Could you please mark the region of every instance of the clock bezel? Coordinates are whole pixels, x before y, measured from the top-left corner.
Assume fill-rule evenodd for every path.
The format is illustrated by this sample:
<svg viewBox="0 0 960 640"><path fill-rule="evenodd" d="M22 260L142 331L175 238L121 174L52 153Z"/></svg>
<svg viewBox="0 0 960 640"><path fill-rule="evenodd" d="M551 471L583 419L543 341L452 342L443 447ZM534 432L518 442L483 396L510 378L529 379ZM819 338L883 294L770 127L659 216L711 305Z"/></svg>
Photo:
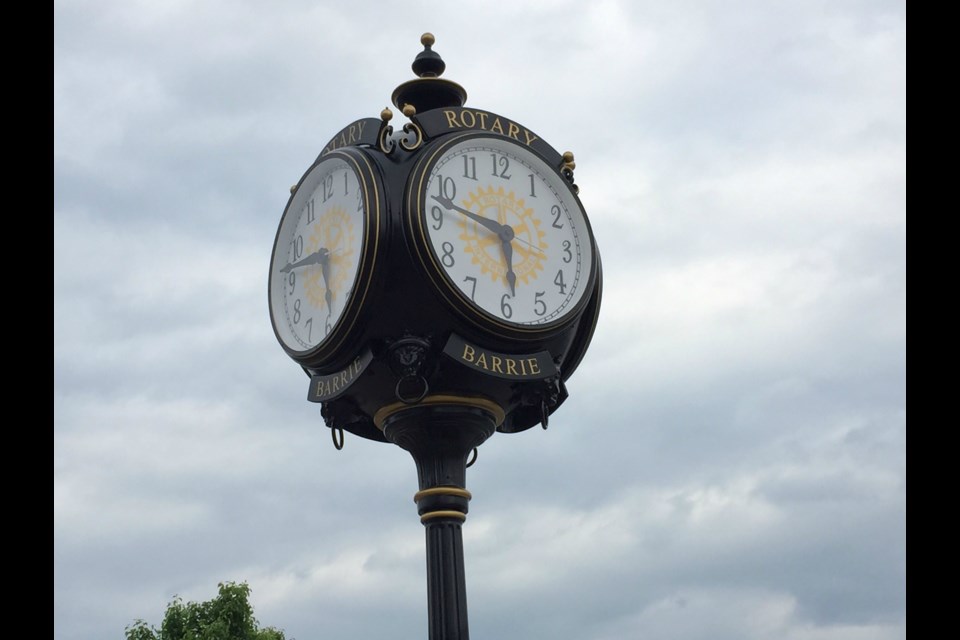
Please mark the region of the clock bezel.
<svg viewBox="0 0 960 640"><path fill-rule="evenodd" d="M498 336L527 340L543 338L561 331L579 318L592 297L591 293L596 283L598 254L595 240L588 216L575 190L566 178L532 147L519 143L507 136L492 135L484 130L446 135L426 146L408 178L406 189L405 225L419 263L446 304L470 323ZM471 140L490 140L528 152L533 160L539 163L543 173L552 172L560 189L565 189L573 205L578 207L583 220L590 252L582 293L577 301L563 312L559 318L546 323L536 325L516 323L492 314L464 294L448 275L432 245L427 225L426 182L436 165L450 149Z"/></svg>
<svg viewBox="0 0 960 640"><path fill-rule="evenodd" d="M272 249L268 281L268 304L272 328L278 341L289 356L304 366L321 368L340 359L342 346L357 333L359 319L367 309L366 301L376 271L382 240L386 207L383 181L373 160L360 148L348 147L322 154L304 173L292 192L279 222ZM361 254L350 297L329 334L315 346L303 350L289 345L278 330L278 318L276 313L284 304L282 292L274 304L274 283L278 244L289 216L297 216L311 194L310 190L301 188L315 173L324 171L322 164L335 160L344 160L359 182L364 206Z"/></svg>

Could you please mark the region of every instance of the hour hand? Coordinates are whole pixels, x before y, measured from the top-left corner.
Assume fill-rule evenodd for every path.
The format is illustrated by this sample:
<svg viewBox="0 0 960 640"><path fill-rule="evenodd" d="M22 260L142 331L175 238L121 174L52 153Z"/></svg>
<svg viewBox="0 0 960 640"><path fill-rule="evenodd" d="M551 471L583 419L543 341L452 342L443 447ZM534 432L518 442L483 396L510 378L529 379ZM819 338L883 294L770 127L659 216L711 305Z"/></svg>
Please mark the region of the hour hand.
<svg viewBox="0 0 960 640"><path fill-rule="evenodd" d="M296 268L318 264L324 265L328 263L329 255L329 250L325 248L320 248L315 252L305 257L298 261L292 263L288 263L279 270L283 273L287 273Z"/></svg>
<svg viewBox="0 0 960 640"><path fill-rule="evenodd" d="M486 218L457 205L449 198L441 196L434 195L430 196L447 209L453 210L465 215L493 232L499 236L502 233L504 226L493 220Z"/></svg>
<svg viewBox="0 0 960 640"><path fill-rule="evenodd" d="M513 249L509 238L504 238L502 241L502 248L507 267L506 278L510 287L511 297L515 297L515 291L516 275L513 269Z"/></svg>
<svg viewBox="0 0 960 640"><path fill-rule="evenodd" d="M325 259L321 264L321 272L325 288L324 295L325 301L328 311L328 318L332 311L332 298L333 294L330 288L329 277L329 260Z"/></svg>

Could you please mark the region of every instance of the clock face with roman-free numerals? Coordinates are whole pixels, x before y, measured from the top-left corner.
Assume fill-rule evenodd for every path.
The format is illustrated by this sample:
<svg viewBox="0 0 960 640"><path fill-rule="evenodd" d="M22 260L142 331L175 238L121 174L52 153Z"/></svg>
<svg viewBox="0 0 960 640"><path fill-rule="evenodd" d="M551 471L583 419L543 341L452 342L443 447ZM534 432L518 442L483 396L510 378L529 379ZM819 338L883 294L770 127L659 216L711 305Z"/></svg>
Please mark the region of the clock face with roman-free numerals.
<svg viewBox="0 0 960 640"><path fill-rule="evenodd" d="M409 222L418 254L443 296L461 312L489 327L534 334L550 330L571 320L585 303L596 275L592 234L582 206L565 179L529 148L504 137L465 133L426 150L424 159L413 173L408 189Z"/></svg>
<svg viewBox="0 0 960 640"><path fill-rule="evenodd" d="M291 355L313 355L333 348L342 341L351 328L362 305L376 253L382 190L367 158L357 150L339 150L322 156L307 172L291 197L281 220L274 246L270 269L269 298L271 317L278 339Z"/></svg>

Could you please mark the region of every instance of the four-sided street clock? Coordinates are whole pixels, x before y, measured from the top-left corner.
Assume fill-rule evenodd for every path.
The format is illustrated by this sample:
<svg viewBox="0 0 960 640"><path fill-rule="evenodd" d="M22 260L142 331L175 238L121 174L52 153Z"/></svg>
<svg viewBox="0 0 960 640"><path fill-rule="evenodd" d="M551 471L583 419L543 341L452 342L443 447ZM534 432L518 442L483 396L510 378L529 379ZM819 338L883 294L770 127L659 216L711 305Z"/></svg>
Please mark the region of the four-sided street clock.
<svg viewBox="0 0 960 640"><path fill-rule="evenodd" d="M461 530L470 497L465 480L467 457L495 432L516 432L543 425L568 396L565 383L578 366L592 338L600 309L602 274L599 253L573 178L573 154L558 152L528 127L487 110L465 107L466 90L441 76L446 65L432 49L433 36L425 34L413 68L418 77L396 87L391 101L410 120L395 132L390 110L352 122L332 137L292 190L276 234L270 266L268 290L270 318L279 343L309 377L307 400L321 404L321 415L339 449L346 431L373 440L393 442L411 453L417 465L419 489L414 498L427 535L428 602L431 640L467 640L467 628Z"/></svg>
<svg viewBox="0 0 960 640"><path fill-rule="evenodd" d="M332 138L292 191L276 235L269 275L269 312L279 343L310 377L308 400L322 404L321 413L339 443L344 430L373 440L389 440L383 425L391 414L414 405L454 404L494 408L497 431L516 432L543 424L568 396L565 383L579 363L591 339L599 311L601 288L600 260L590 225L573 182L573 154L560 154L529 128L493 112L463 106L467 93L457 84L439 77L445 65L424 38L425 49L412 65L420 77L396 88L392 101L411 120L395 133L390 110L350 123Z"/></svg>

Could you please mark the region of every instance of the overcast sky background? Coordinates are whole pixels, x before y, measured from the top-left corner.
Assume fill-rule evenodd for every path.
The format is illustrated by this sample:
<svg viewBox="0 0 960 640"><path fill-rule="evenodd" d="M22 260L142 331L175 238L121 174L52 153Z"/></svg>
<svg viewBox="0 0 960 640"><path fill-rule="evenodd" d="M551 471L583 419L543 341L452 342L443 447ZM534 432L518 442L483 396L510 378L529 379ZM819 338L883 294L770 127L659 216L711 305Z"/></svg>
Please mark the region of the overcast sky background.
<svg viewBox="0 0 960 640"><path fill-rule="evenodd" d="M273 337L266 303L271 244L290 190L333 133L359 117L378 117L396 86L409 79L421 32L432 31L448 77L466 87L469 105L510 117L577 159L576 178L603 257L605 288L600 320L591 348L568 384L570 399L550 419L550 429L496 435L481 447L467 480L474 497L464 530L470 625L476 639L619 640L888 640L905 638L905 5L886 1L517 1L513 3L75 0L54 2L54 616L56 640L122 639L124 627L139 617L157 625L171 598L211 599L220 581L248 581L257 618L299 640L427 637L424 537L412 497L418 486L411 456L397 447L350 436L339 453L306 393L306 378Z"/></svg>

